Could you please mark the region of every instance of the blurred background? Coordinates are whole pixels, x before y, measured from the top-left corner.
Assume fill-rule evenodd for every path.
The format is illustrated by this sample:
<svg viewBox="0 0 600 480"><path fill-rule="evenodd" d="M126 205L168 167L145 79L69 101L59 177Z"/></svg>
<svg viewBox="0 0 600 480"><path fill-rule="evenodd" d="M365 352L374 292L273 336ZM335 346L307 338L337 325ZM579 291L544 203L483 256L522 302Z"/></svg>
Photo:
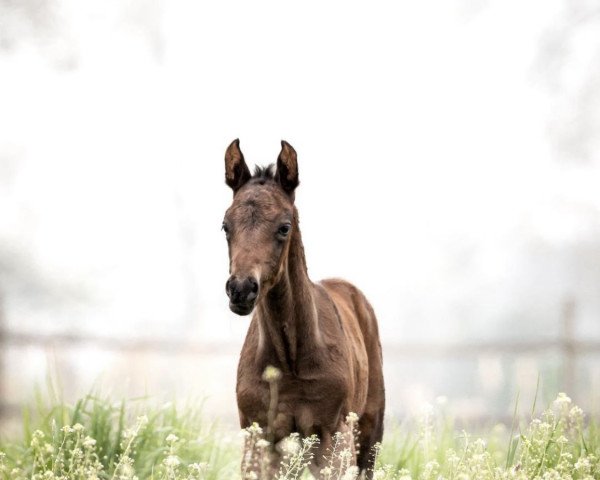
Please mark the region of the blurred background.
<svg viewBox="0 0 600 480"><path fill-rule="evenodd" d="M465 420L510 419L517 394L525 412L531 407L537 388L542 403L564 390L588 412L600 412L600 7L596 1L434 0L403 2L255 2L0 0L0 431L49 377L56 378L68 401L97 387L108 395L203 399L206 413L234 426L237 420L234 389L237 359L250 318L232 315L224 291L228 262L221 221L232 195L224 183L224 149L237 136L249 165L275 162L282 137L296 147L302 183L296 195L311 278L341 276L363 288L378 314L383 341L389 417L410 414L436 399Z"/></svg>

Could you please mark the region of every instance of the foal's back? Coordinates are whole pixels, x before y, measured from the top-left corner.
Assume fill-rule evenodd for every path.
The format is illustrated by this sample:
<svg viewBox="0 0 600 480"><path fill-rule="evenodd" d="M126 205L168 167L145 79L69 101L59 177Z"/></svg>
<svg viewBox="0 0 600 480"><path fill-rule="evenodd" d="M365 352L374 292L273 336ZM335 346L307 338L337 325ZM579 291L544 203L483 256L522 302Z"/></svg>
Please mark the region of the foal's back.
<svg viewBox="0 0 600 480"><path fill-rule="evenodd" d="M345 343L349 349L349 354L353 365L348 374L354 373L355 392L349 399L350 403L345 411L360 412L359 426L360 436L360 449L357 460L358 465L362 469L369 467L373 445L381 441L383 434L383 420L385 404L384 386L382 366L382 353L376 316L372 307L364 295L356 286L342 279L325 279L319 284L325 291L335 305L345 336L349 339Z"/></svg>

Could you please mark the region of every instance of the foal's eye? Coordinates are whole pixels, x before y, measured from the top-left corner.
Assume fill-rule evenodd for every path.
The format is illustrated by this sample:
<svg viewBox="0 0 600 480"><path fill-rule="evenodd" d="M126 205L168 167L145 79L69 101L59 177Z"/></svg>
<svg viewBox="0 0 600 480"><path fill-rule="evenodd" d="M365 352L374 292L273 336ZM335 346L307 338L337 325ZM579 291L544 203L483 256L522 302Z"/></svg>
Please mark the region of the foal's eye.
<svg viewBox="0 0 600 480"><path fill-rule="evenodd" d="M228 226L224 223L222 225L222 229L225 233L227 235L229 234L229 230Z"/></svg>
<svg viewBox="0 0 600 480"><path fill-rule="evenodd" d="M278 230L278 234L282 236L287 236L289 233L291 229L291 224L287 223L282 225L281 225Z"/></svg>

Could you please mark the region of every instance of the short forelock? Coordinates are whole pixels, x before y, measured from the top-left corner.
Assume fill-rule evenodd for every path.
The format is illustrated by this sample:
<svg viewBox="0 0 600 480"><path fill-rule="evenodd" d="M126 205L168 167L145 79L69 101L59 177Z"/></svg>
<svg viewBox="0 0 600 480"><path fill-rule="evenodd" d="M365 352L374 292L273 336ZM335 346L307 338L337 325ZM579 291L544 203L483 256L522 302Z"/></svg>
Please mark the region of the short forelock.
<svg viewBox="0 0 600 480"><path fill-rule="evenodd" d="M264 167L259 166L255 166L254 173L251 180L256 180L260 183L264 183L269 180L275 180L275 164L269 164L268 166Z"/></svg>

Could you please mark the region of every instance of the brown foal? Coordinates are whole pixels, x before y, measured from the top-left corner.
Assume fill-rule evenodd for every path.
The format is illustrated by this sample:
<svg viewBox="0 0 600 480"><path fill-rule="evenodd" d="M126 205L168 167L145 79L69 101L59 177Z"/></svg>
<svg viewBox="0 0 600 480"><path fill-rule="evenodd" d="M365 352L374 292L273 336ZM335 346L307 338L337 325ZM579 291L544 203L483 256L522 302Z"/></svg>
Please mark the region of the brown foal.
<svg viewBox="0 0 600 480"><path fill-rule="evenodd" d="M376 318L372 307L359 289L344 280L328 279L314 284L308 276L297 211L294 205L294 192L299 183L296 151L284 140L276 167L259 168L251 175L239 146L239 141L235 139L227 149L225 157L226 183L234 191L233 202L226 212L223 225L229 248L229 277L226 286L230 309L238 315L247 315L254 311L240 357L237 378L237 398L241 427L245 428L255 422L266 428L270 417L272 441L276 444L294 431L305 437L316 433L320 440L310 470L317 479L327 460L335 432L347 432L346 417L351 411L358 415L359 447L354 449L356 440L351 440L352 461L367 479L372 477L373 445L382 439L385 398L381 349ZM276 411L269 414L269 383L262 379L263 370L270 365L281 370ZM271 478L279 467L280 454L277 448L272 448L272 469L266 478Z"/></svg>

